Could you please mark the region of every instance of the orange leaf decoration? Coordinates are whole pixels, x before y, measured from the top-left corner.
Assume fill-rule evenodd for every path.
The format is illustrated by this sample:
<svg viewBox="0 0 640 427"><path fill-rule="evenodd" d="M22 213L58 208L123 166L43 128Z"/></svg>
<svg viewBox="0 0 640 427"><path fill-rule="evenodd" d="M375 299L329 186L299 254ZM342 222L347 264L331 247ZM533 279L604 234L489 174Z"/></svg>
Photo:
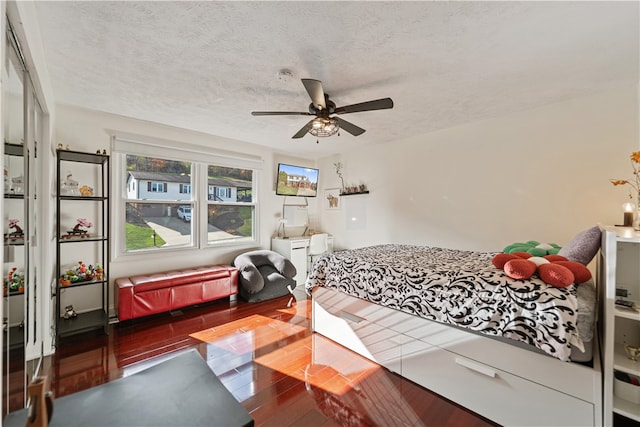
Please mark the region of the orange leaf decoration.
<svg viewBox="0 0 640 427"><path fill-rule="evenodd" d="M626 180L611 180L612 184L615 186L623 185L628 184L628 181Z"/></svg>
<svg viewBox="0 0 640 427"><path fill-rule="evenodd" d="M632 172L634 179L632 180L610 179L610 181L614 186L618 186L627 185L630 187L629 192L629 199L632 200L634 199L634 192L637 196L636 203L640 208L640 151L636 151L631 153L630 158L631 162Z"/></svg>

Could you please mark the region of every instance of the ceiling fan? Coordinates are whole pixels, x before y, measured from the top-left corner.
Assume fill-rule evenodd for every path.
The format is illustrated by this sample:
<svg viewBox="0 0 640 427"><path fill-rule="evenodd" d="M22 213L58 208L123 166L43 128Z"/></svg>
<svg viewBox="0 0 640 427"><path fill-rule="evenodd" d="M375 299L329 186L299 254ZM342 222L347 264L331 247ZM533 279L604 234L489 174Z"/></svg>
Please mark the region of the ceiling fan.
<svg viewBox="0 0 640 427"><path fill-rule="evenodd" d="M254 111L250 114L257 116L284 115L297 115L316 116L311 120L296 133L292 138L302 138L307 132L317 137L326 137L331 136L338 132L341 128L351 134L355 136L361 135L366 130L337 116L331 116L334 114L339 115L343 114L393 108L393 102L391 98L384 98L340 107L336 107L335 103L329 99L329 95L324 92L321 81L312 79L301 79L302 82L312 101L307 112L285 112L263 111Z"/></svg>

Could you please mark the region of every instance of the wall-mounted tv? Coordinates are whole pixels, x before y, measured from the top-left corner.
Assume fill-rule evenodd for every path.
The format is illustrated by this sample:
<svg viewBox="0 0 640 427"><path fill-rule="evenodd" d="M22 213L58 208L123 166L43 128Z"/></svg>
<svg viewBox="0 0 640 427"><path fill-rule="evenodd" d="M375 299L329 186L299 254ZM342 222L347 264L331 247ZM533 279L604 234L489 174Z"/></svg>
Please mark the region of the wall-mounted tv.
<svg viewBox="0 0 640 427"><path fill-rule="evenodd" d="M317 195L318 179L319 172L318 169L291 165L280 163L278 165L276 189L276 195L289 196L315 197Z"/></svg>

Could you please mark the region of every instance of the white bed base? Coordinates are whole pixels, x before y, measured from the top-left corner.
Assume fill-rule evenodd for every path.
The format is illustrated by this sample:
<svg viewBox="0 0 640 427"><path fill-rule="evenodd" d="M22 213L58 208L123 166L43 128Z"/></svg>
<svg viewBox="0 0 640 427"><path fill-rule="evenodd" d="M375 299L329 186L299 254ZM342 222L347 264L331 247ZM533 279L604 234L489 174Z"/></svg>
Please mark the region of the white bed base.
<svg viewBox="0 0 640 427"><path fill-rule="evenodd" d="M601 372L598 342L594 343L593 367L567 362L515 345L385 307L326 288L318 287L313 290L312 323L313 330L402 376L466 408L502 425L541 426L602 426Z"/></svg>

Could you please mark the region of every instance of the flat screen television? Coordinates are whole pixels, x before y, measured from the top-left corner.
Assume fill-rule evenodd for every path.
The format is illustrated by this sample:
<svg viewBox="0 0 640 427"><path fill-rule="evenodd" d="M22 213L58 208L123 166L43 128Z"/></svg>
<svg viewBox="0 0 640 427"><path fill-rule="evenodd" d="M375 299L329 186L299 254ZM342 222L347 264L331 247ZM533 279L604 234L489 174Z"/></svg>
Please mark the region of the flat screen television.
<svg viewBox="0 0 640 427"><path fill-rule="evenodd" d="M276 195L288 196L317 197L318 177L319 173L318 169L306 167L290 165L282 163L278 164L276 191Z"/></svg>

